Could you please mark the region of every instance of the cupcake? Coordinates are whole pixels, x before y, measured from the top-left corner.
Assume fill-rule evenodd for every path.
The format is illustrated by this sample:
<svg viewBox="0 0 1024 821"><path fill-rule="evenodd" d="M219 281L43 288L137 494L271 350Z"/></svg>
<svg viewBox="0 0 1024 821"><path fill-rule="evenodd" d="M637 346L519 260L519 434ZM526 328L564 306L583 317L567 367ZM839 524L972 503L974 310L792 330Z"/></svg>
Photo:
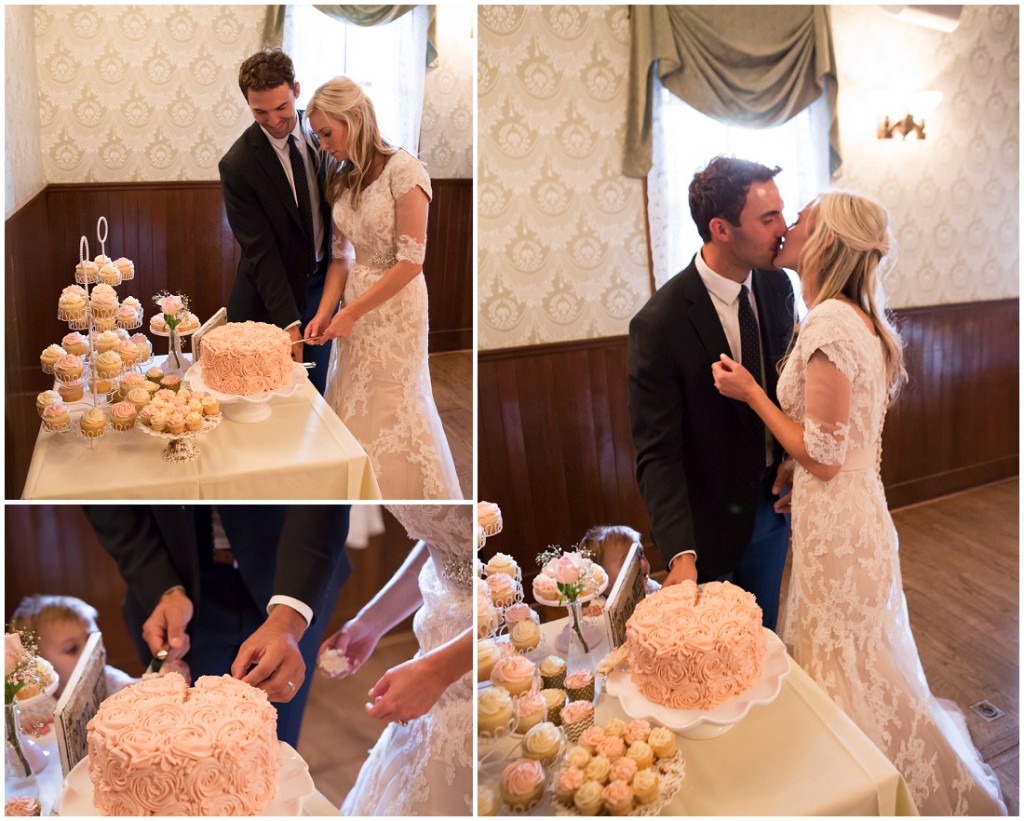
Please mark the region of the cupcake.
<svg viewBox="0 0 1024 821"><path fill-rule="evenodd" d="M129 401L122 401L112 406L111 411L110 423L112 428L119 431L127 431L134 427L138 414L136 407Z"/></svg>
<svg viewBox="0 0 1024 821"><path fill-rule="evenodd" d="M155 332L164 334L168 332L167 324L161 313L156 313L151 317L150 324L150 329Z"/></svg>
<svg viewBox="0 0 1024 821"><path fill-rule="evenodd" d="M652 728L647 739L647 743L655 755L659 759L668 758L674 755L676 751L676 735L670 730L664 727L659 727Z"/></svg>
<svg viewBox="0 0 1024 821"><path fill-rule="evenodd" d="M58 379L63 382L75 381L81 379L83 372L83 362L81 357L70 354L66 354L55 361L54 368L54 373Z"/></svg>
<svg viewBox="0 0 1024 821"><path fill-rule="evenodd" d="M70 411L66 405L59 401L50 404L45 407L41 415L44 427L48 430L55 431L66 430L70 425Z"/></svg>
<svg viewBox="0 0 1024 821"><path fill-rule="evenodd" d="M526 603L519 603L510 606L505 610L504 615L505 624L510 628L514 625L527 620L534 622L534 614L532 609Z"/></svg>
<svg viewBox="0 0 1024 821"><path fill-rule="evenodd" d="M597 754L597 748L599 743L608 738L602 727L594 725L588 728L581 733L577 742L592 755Z"/></svg>
<svg viewBox="0 0 1024 821"><path fill-rule="evenodd" d="M557 601L560 595L557 586L557 582L553 577L542 574L539 574L533 578L532 588L535 599L539 600L553 601Z"/></svg>
<svg viewBox="0 0 1024 821"><path fill-rule="evenodd" d="M77 286L70 286L62 291L58 304L58 318L65 321L80 323L87 322L86 310L88 305L84 289Z"/></svg>
<svg viewBox="0 0 1024 821"><path fill-rule="evenodd" d="M138 359L139 353L137 347L129 340L119 340L115 346L115 350L127 366L133 365Z"/></svg>
<svg viewBox="0 0 1024 821"><path fill-rule="evenodd" d="M501 552L495 554L485 566L485 571L488 575L499 574L505 574L511 576L515 576L519 569L518 565L514 558Z"/></svg>
<svg viewBox="0 0 1024 821"><path fill-rule="evenodd" d="M41 804L38 799L30 796L19 796L6 801L4 809L4 815L13 817L17 816L26 817L41 816Z"/></svg>
<svg viewBox="0 0 1024 821"><path fill-rule="evenodd" d="M635 741L627 747L626 756L636 761L639 770L645 769L651 767L654 761L654 755L652 749L646 742L640 741Z"/></svg>
<svg viewBox="0 0 1024 821"><path fill-rule="evenodd" d="M120 285L122 280L121 274L119 269L111 263L107 262L99 268L98 273L99 282L113 286Z"/></svg>
<svg viewBox="0 0 1024 821"><path fill-rule="evenodd" d="M127 329L132 329L136 327L140 324L138 313L130 306L123 303L117 309L115 320L120 327Z"/></svg>
<svg viewBox="0 0 1024 821"><path fill-rule="evenodd" d="M189 332L198 329L200 323L198 317L194 313L186 311L182 317L178 329L182 332Z"/></svg>
<svg viewBox="0 0 1024 821"><path fill-rule="evenodd" d="M61 346L56 344L50 344L40 355L40 362L43 372L52 375L55 371L55 366L58 361L69 354L67 350Z"/></svg>
<svg viewBox="0 0 1024 821"><path fill-rule="evenodd" d="M175 411L168 416L167 425L167 431L172 434L180 434L184 432L185 421L185 417L182 413Z"/></svg>
<svg viewBox="0 0 1024 821"><path fill-rule="evenodd" d="M566 804L572 804L576 791L584 784L585 777L582 770L573 766L562 767L558 773L553 784L554 795L557 799Z"/></svg>
<svg viewBox="0 0 1024 821"><path fill-rule="evenodd" d="M204 396L201 400L202 413L207 416L219 414L220 410L219 400L211 396Z"/></svg>
<svg viewBox="0 0 1024 821"><path fill-rule="evenodd" d="M561 724L561 709L566 705L566 695L563 689L556 688L545 688L540 691L540 694L545 701L547 709L547 713L546 720L552 722L557 726Z"/></svg>
<svg viewBox="0 0 1024 821"><path fill-rule="evenodd" d="M116 319L112 316L110 317L93 317L93 329L98 332L110 331L115 332L116 326Z"/></svg>
<svg viewBox="0 0 1024 821"><path fill-rule="evenodd" d="M581 770L585 770L593 755L584 747L577 744L569 748L566 753L565 760L566 765L575 767Z"/></svg>
<svg viewBox="0 0 1024 821"><path fill-rule="evenodd" d="M158 410L150 417L150 426L155 431L162 432L166 430L168 423L168 414L162 410Z"/></svg>
<svg viewBox="0 0 1024 821"><path fill-rule="evenodd" d="M479 786L477 797L477 810L476 814L478 817L493 816L497 816L498 804L497 796L492 788L485 786Z"/></svg>
<svg viewBox="0 0 1024 821"><path fill-rule="evenodd" d="M101 395L106 395L110 394L115 390L116 380L101 378L93 375L89 377L88 384L89 390ZM121 401L122 397L120 395L117 401Z"/></svg>
<svg viewBox="0 0 1024 821"><path fill-rule="evenodd" d="M525 733L546 720L547 711L546 704L542 696L537 692L531 691L521 696L517 702L517 708L518 718L515 730L520 733Z"/></svg>
<svg viewBox="0 0 1024 821"><path fill-rule="evenodd" d="M523 739L522 746L523 755L528 758L540 761L545 766L551 765L561 751L563 744L563 737L561 731L553 724L549 722L541 722L527 731Z"/></svg>
<svg viewBox="0 0 1024 821"><path fill-rule="evenodd" d="M481 735L490 736L501 735L508 731L513 719L513 704L509 693L504 687L492 687L481 692L477 700L477 713L478 731Z"/></svg>
<svg viewBox="0 0 1024 821"><path fill-rule="evenodd" d="M130 372L123 375L120 380L120 386L122 390L131 390L132 388L141 387L145 379L141 374L134 372Z"/></svg>
<svg viewBox="0 0 1024 821"><path fill-rule="evenodd" d="M631 785L633 789L636 802L641 805L646 805L652 803L658 796L660 785L660 779L655 768L648 768L646 769L637 771L632 780Z"/></svg>
<svg viewBox="0 0 1024 821"><path fill-rule="evenodd" d="M202 414L195 411L190 411L185 418L185 428L189 431L198 431L202 428L203 422L203 418Z"/></svg>
<svg viewBox="0 0 1024 821"><path fill-rule="evenodd" d="M511 695L517 696L533 688L536 665L523 656L511 655L498 660L493 667L490 678L495 685L506 688Z"/></svg>
<svg viewBox="0 0 1024 821"><path fill-rule="evenodd" d="M585 669L581 669L573 672L566 676L565 681L565 688L569 696L570 700L585 700L592 701L595 696L595 683L593 673Z"/></svg>
<svg viewBox="0 0 1024 821"><path fill-rule="evenodd" d="M100 267L111 262L111 260L108 256L103 253L101 253L94 258L95 264Z"/></svg>
<svg viewBox="0 0 1024 821"><path fill-rule="evenodd" d="M150 402L150 396L144 388L140 387L136 387L129 390L125 398L129 402L139 411Z"/></svg>
<svg viewBox="0 0 1024 821"><path fill-rule="evenodd" d="M607 735L612 735L624 738L627 725L622 719L616 718L607 722L602 726Z"/></svg>
<svg viewBox="0 0 1024 821"><path fill-rule="evenodd" d="M484 639L477 642L477 681L485 681L489 680L491 672L500 655L497 645L493 639Z"/></svg>
<svg viewBox="0 0 1024 821"><path fill-rule="evenodd" d="M502 774L501 781L501 797L508 805L514 809L526 810L534 806L543 794L544 784L544 771L539 761L525 758L521 758L514 761L506 767Z"/></svg>
<svg viewBox="0 0 1024 821"><path fill-rule="evenodd" d="M477 503L476 508L476 519L486 535L494 535L501 530L502 524L502 520L500 508L497 504L490 502L482 501Z"/></svg>
<svg viewBox="0 0 1024 821"><path fill-rule="evenodd" d="M490 598L489 593L478 593L477 596L476 606L477 632L478 638L483 638L492 635L497 629L499 621L499 615Z"/></svg>
<svg viewBox="0 0 1024 821"><path fill-rule="evenodd" d="M84 395L84 380L78 380L70 382L63 382L59 383L57 388L63 402L75 402L81 400Z"/></svg>
<svg viewBox="0 0 1024 821"><path fill-rule="evenodd" d="M112 320L115 316L118 304L117 296L112 289L108 292L101 289L103 285L98 285L93 291L90 298L90 308L93 318L106 318Z"/></svg>
<svg viewBox="0 0 1024 821"><path fill-rule="evenodd" d="M633 789L623 781L617 780L608 784L601 793L604 805L609 814L615 816L629 815L633 806Z"/></svg>
<svg viewBox="0 0 1024 821"><path fill-rule="evenodd" d="M78 331L73 331L63 337L61 345L67 353L82 356L89 354L89 344L87 338Z"/></svg>
<svg viewBox="0 0 1024 821"><path fill-rule="evenodd" d="M130 336L130 340L136 347L138 351L138 359L139 363L148 361L152 355L152 346L149 340L144 334L137 333Z"/></svg>
<svg viewBox="0 0 1024 821"><path fill-rule="evenodd" d="M638 719L631 722L627 726L624 734L624 738L627 742L631 743L635 741L647 741L651 731L651 726L649 721Z"/></svg>
<svg viewBox="0 0 1024 821"><path fill-rule="evenodd" d="M134 263L130 260L124 257L120 257L111 263L118 269L121 276L122 281L128 281L134 279Z"/></svg>
<svg viewBox="0 0 1024 821"><path fill-rule="evenodd" d="M611 762L604 756L594 755L584 770L587 780L592 780L604 785L608 781L611 768Z"/></svg>
<svg viewBox="0 0 1024 821"><path fill-rule="evenodd" d="M558 656L552 655L548 655L540 664L538 669L542 679L542 683L545 688L564 688L567 667L566 661Z"/></svg>
<svg viewBox="0 0 1024 821"><path fill-rule="evenodd" d="M590 701L573 701L561 710L561 719L570 741L577 742L584 730L593 725L594 719L594 707Z"/></svg>
<svg viewBox="0 0 1024 821"><path fill-rule="evenodd" d="M495 606L502 607L508 606L513 604L515 600L517 592L517 588L516 581L510 576L503 574L495 574L486 578L486 582L492 602Z"/></svg>
<svg viewBox="0 0 1024 821"><path fill-rule="evenodd" d="M99 281L99 266L91 261L87 260L79 263L76 267L74 275L76 282L83 284L90 284Z"/></svg>
<svg viewBox="0 0 1024 821"><path fill-rule="evenodd" d="M146 371L145 378L158 383L165 376L164 371L155 366Z"/></svg>
<svg viewBox="0 0 1024 821"><path fill-rule="evenodd" d="M609 761L613 763L623 757L626 749L626 743L621 737L604 735L606 736L595 745L595 754L606 757Z"/></svg>
<svg viewBox="0 0 1024 821"><path fill-rule="evenodd" d="M93 438L101 436L105 432L107 421L105 414L99 408L92 408L84 413L80 419L80 427L82 432L88 437Z"/></svg>
<svg viewBox="0 0 1024 821"><path fill-rule="evenodd" d="M124 364L119 354L112 350L109 350L96 356L93 363L96 375L102 378L113 378L119 376L123 369Z"/></svg>
<svg viewBox="0 0 1024 821"><path fill-rule="evenodd" d="M586 780L580 787L574 796L573 803L580 815L598 815L603 807L603 785L593 780Z"/></svg>
<svg viewBox="0 0 1024 821"><path fill-rule="evenodd" d="M60 394L54 390L46 390L37 395L36 406L38 414L42 416L44 409L50 405L55 404L61 401Z"/></svg>
<svg viewBox="0 0 1024 821"><path fill-rule="evenodd" d="M620 780L629 784L638 771L636 761L630 758L621 757L613 761L609 774L610 780ZM620 738L615 740L621 741Z"/></svg>
<svg viewBox="0 0 1024 821"><path fill-rule="evenodd" d="M102 353L108 351L113 350L120 340L117 334L113 331L104 331L95 335L94 343L97 353Z"/></svg>
<svg viewBox="0 0 1024 821"><path fill-rule="evenodd" d="M539 627L531 620L527 621L522 621L514 625L511 630L509 636L511 642L517 651L525 653L535 649L540 643L541 635Z"/></svg>
<svg viewBox="0 0 1024 821"><path fill-rule="evenodd" d="M148 404L138 411L138 422L147 427L151 427L152 417L160 410L154 405Z"/></svg>
<svg viewBox="0 0 1024 821"><path fill-rule="evenodd" d="M181 378L172 374L167 374L159 382L161 388L177 392L181 386Z"/></svg>

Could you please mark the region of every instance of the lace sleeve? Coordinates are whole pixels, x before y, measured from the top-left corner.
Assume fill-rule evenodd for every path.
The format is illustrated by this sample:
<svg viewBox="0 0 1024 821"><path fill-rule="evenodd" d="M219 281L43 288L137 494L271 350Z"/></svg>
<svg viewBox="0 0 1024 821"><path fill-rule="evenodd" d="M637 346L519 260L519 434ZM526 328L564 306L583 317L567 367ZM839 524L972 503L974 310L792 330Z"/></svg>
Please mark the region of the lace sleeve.
<svg viewBox="0 0 1024 821"><path fill-rule="evenodd" d="M429 201L420 188L416 187L409 190L406 194L396 201L396 258L422 266L425 256L427 218Z"/></svg>
<svg viewBox="0 0 1024 821"><path fill-rule="evenodd" d="M355 252L352 243L345 234L341 232L336 223L334 226L332 240L332 259L355 259Z"/></svg>
<svg viewBox="0 0 1024 821"><path fill-rule="evenodd" d="M850 430L851 382L824 351L818 350L811 355L807 365L805 389L805 412L803 440L808 455L817 462L824 465L842 465L845 460Z"/></svg>

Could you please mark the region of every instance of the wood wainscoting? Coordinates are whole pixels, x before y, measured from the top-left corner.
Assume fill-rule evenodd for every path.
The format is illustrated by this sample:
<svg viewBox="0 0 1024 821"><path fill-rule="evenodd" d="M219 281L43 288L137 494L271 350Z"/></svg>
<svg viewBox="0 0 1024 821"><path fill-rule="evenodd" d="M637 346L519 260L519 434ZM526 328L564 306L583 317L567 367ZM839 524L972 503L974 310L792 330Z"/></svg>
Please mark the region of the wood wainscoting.
<svg viewBox="0 0 1024 821"><path fill-rule="evenodd" d="M228 302L240 253L224 212L220 183L188 182L50 185L5 221L6 329L6 498L20 497L38 427L33 397L53 383L39 368L40 351L69 332L66 324L57 320L57 301L62 288L72 283L81 235L87 236L92 257L101 252L95 234L98 217L106 216L109 227L106 248L114 257L124 255L136 262L136 278L118 290L122 296L134 295L144 304L146 332L153 309L152 296L163 289L188 294L196 312L203 320ZM425 271L430 303L430 351L439 352L472 348L473 307L472 252L472 179L433 180L434 197L429 217ZM156 351L166 350L166 341L156 338Z"/></svg>
<svg viewBox="0 0 1024 821"><path fill-rule="evenodd" d="M9 624L11 616L24 596L36 594L58 594L81 598L97 609L109 662L133 675L141 675L142 669L120 611L126 587L114 561L101 547L87 518L78 505L7 505L5 512L5 624ZM353 570L339 597L327 628L328 634L338 629L383 587L404 561L413 545L402 526L385 510L384 515L385 533L371 537L367 549L348 550ZM394 629L399 633L411 629L411 620L406 620Z"/></svg>
<svg viewBox="0 0 1024 821"><path fill-rule="evenodd" d="M478 451L479 498L497 502L503 510L504 531L492 540L494 549L516 556L528 578L536 572L534 557L549 544L573 545L595 524L628 524L638 529L650 546L648 519L634 479L635 454L628 417L626 336L479 352ZM890 504L895 508L1018 473L1019 299L907 309L898 312L911 381L889 413L883 440L883 475ZM655 550L647 549L653 566L661 566Z"/></svg>

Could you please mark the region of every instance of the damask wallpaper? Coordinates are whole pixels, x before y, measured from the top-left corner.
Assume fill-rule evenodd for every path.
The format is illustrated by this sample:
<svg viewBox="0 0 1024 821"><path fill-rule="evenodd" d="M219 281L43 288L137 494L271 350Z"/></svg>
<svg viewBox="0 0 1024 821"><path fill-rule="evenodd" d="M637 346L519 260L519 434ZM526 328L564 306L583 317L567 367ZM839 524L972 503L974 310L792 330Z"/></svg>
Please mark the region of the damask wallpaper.
<svg viewBox="0 0 1024 821"><path fill-rule="evenodd" d="M8 216L38 193L46 184L39 144L38 111L38 86L36 82L33 13L31 6L6 6L5 11L5 53L7 63L5 109L5 212Z"/></svg>
<svg viewBox="0 0 1024 821"><path fill-rule="evenodd" d="M625 333L629 319L648 297L648 285L641 185L620 175L628 47L627 8L619 6L481 6L479 58L479 344L484 349ZM1014 6L964 6L958 30L947 34L896 20L874 6L832 6L833 34L839 69L839 110L844 167L837 184L877 197L890 209L899 249L898 263L886 287L896 308L1019 296L1019 117L1018 8ZM877 102L897 81L911 88L942 90L945 99L928 121L928 139L915 143L876 140Z"/></svg>
<svg viewBox="0 0 1024 821"><path fill-rule="evenodd" d="M641 182L621 176L629 34L626 7L597 6L480 6L478 70L478 338L482 349L621 334L648 296L647 253Z"/></svg>
<svg viewBox="0 0 1024 821"><path fill-rule="evenodd" d="M844 165L839 185L872 194L890 209L899 251L898 263L887 285L891 305L902 307L977 301L1019 296L1019 10L1017 6L964 6L959 27L949 34L895 20L875 6L832 6L835 51L839 68L839 109ZM927 140L915 142L881 141L875 137L877 97L897 80L910 88L941 90L944 99L927 121Z"/></svg>
<svg viewBox="0 0 1024 821"><path fill-rule="evenodd" d="M440 5L436 5L439 63L437 67L428 69L425 77L424 98L420 137L420 157L426 165L432 178L458 178L469 179L473 177L473 75L475 51L474 31L476 24L475 8L471 5Z"/></svg>

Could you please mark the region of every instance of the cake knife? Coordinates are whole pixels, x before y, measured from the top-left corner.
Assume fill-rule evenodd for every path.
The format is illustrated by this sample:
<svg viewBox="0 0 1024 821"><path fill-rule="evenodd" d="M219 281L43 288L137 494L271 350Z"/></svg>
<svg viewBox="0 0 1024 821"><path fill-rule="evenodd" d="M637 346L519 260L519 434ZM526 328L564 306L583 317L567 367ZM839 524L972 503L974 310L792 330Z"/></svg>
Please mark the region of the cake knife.
<svg viewBox="0 0 1024 821"><path fill-rule="evenodd" d="M153 656L149 666L145 669L145 674L152 673L159 673L160 670L169 653L169 648L165 645Z"/></svg>

